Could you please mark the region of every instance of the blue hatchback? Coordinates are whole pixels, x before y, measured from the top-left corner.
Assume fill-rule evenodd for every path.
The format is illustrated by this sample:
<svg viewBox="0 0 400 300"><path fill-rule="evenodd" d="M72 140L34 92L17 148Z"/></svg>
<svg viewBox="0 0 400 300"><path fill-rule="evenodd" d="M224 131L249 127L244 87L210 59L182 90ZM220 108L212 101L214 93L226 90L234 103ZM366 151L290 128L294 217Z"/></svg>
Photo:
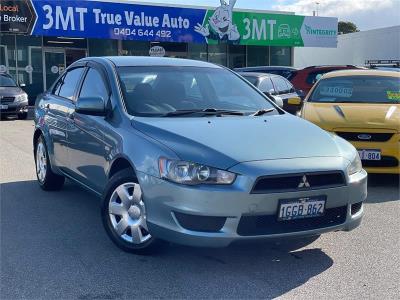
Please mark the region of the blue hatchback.
<svg viewBox="0 0 400 300"><path fill-rule="evenodd" d="M131 57L84 58L75 63L37 100L35 113L34 152L38 182L44 190L59 190L67 177L102 197L101 213L104 226L110 238L123 250L140 253L154 249L164 240L188 245L220 247L229 245L232 241L312 236L331 231L350 230L360 225L367 191L367 175L353 146L338 136L329 133L306 121L286 113L252 85L228 69L205 62L167 58Z"/></svg>

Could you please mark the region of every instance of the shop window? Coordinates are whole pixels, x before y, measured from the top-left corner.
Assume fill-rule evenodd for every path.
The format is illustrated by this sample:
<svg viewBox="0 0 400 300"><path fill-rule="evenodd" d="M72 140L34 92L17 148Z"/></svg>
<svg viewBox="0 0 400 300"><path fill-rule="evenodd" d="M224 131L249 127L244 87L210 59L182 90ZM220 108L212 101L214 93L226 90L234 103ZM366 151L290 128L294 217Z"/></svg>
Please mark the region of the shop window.
<svg viewBox="0 0 400 300"><path fill-rule="evenodd" d="M3 34L1 35L0 44L1 42L0 49L1 49L0 54L1 54L0 59L0 65L1 71L10 74L17 82L16 70L16 66L15 39L15 35L9 35Z"/></svg>
<svg viewBox="0 0 400 300"><path fill-rule="evenodd" d="M236 45L228 45L228 55L229 59L228 63L228 67L232 69L235 68L245 67L246 65L246 46Z"/></svg>
<svg viewBox="0 0 400 300"><path fill-rule="evenodd" d="M188 46L188 58L191 59L205 61L207 61L207 44L197 44L189 43Z"/></svg>
<svg viewBox="0 0 400 300"><path fill-rule="evenodd" d="M122 55L131 56L149 56L150 43L149 42L137 41L122 41Z"/></svg>
<svg viewBox="0 0 400 300"><path fill-rule="evenodd" d="M43 72L42 49L42 38L33 36L25 36L17 35L16 40L17 52L16 50L17 66L18 82L27 85L23 88L29 95L30 104L33 104L36 97L39 94L43 91Z"/></svg>
<svg viewBox="0 0 400 300"><path fill-rule="evenodd" d="M269 60L269 56L270 50L269 52L269 47L263 46L247 46L247 66L251 67L252 66L268 66L270 65Z"/></svg>
<svg viewBox="0 0 400 300"><path fill-rule="evenodd" d="M280 66L291 66L291 48L289 47L276 47L274 46L270 48L271 56L271 65Z"/></svg>
<svg viewBox="0 0 400 300"><path fill-rule="evenodd" d="M208 61L213 63L225 66L227 65L227 45L225 44L220 44L216 45L208 45Z"/></svg>
<svg viewBox="0 0 400 300"><path fill-rule="evenodd" d="M187 43L182 43L162 42L153 42L149 45L152 47L155 46L159 46L165 49L165 56L167 57L180 58L187 58L188 54L188 50Z"/></svg>
<svg viewBox="0 0 400 300"><path fill-rule="evenodd" d="M116 40L102 39L89 39L89 55L92 56L114 56L118 55L118 41Z"/></svg>

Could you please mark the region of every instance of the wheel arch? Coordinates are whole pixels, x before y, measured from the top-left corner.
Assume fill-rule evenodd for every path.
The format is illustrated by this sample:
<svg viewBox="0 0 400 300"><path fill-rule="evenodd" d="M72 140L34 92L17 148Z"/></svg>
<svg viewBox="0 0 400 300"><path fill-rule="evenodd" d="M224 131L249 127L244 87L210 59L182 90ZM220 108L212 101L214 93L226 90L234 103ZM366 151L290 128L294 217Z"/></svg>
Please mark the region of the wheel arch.
<svg viewBox="0 0 400 300"><path fill-rule="evenodd" d="M131 169L134 173L136 176L136 170L134 166L129 159L123 156L117 156L111 164L107 176L109 180L112 176L113 176L118 172L125 169Z"/></svg>
<svg viewBox="0 0 400 300"><path fill-rule="evenodd" d="M33 149L35 152L37 142L40 136L44 136L44 135L41 129L40 128L36 128L34 132L33 139Z"/></svg>

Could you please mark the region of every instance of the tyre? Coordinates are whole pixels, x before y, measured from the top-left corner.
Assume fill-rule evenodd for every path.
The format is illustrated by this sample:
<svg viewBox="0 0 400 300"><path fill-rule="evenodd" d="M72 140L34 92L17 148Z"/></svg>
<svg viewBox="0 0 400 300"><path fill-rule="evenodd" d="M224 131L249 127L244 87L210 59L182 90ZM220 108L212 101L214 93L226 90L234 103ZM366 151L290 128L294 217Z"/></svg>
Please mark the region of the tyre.
<svg viewBox="0 0 400 300"><path fill-rule="evenodd" d="M40 186L43 190L57 190L61 189L64 183L65 179L64 177L56 174L52 171L47 149L46 144L42 136L40 136L37 141L35 145L35 157L36 173L38 182Z"/></svg>
<svg viewBox="0 0 400 300"><path fill-rule="evenodd" d="M28 116L28 113L26 112L22 113L17 114L17 118L20 120L26 120Z"/></svg>
<svg viewBox="0 0 400 300"><path fill-rule="evenodd" d="M117 246L124 251L143 255L153 253L161 248L163 243L159 240L152 237L148 230L146 220L146 210L142 195L142 190L132 169L125 169L116 173L110 180L106 187L103 198L101 210L101 215L104 227L108 235Z"/></svg>

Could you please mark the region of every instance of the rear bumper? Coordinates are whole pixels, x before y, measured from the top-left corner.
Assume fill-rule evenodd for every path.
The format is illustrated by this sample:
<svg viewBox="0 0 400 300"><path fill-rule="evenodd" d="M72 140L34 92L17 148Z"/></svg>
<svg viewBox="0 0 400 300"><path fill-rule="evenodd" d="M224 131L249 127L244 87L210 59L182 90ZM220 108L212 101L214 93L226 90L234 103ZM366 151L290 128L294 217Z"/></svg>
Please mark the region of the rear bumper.
<svg viewBox="0 0 400 300"><path fill-rule="evenodd" d="M298 192L267 194L250 194L246 178L238 178L234 185L227 187L194 187L178 185L156 178L142 174L138 176L143 192L146 205L148 227L151 234L158 238L184 245L211 247L224 247L236 241L267 240L303 237L317 235L332 231L349 231L360 225L363 214L362 202L367 198L367 173L363 170L349 178L346 186L326 189ZM274 220L279 208L279 200L299 197L314 196L327 195L326 209L344 208L344 213L340 222L323 224L322 226L308 227L304 230L299 227L292 230L278 231L266 234L244 234L239 229L242 218L250 216L255 218L265 216ZM358 210L352 213L352 205L358 205ZM182 215L186 217L189 223L182 221ZM201 229L202 217L206 226ZM196 229L196 224L201 227Z"/></svg>

